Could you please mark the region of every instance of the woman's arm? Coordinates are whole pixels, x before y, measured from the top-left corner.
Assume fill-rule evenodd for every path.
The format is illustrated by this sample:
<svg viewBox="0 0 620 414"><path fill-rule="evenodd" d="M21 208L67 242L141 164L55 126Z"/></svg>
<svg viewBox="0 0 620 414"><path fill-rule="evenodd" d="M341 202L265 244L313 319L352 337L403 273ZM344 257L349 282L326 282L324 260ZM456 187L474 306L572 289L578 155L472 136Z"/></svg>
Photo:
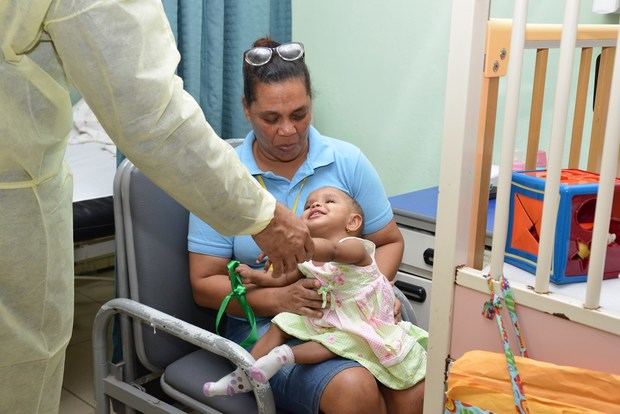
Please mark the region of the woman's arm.
<svg viewBox="0 0 620 414"><path fill-rule="evenodd" d="M393 281L402 259L404 248L404 241L401 233L396 224L395 220L392 219L384 228L376 232L363 236L367 239L375 243L376 247L375 259L379 268L389 281Z"/></svg>
<svg viewBox="0 0 620 414"><path fill-rule="evenodd" d="M364 237L374 243L376 247L375 259L381 272L385 275L388 280L393 280L401 262L404 246L403 238L393 218L392 209L378 174L368 159L360 152L351 178L352 186L352 193L362 208L365 216L365 230ZM370 228L366 228L370 224Z"/></svg>
<svg viewBox="0 0 620 414"><path fill-rule="evenodd" d="M273 316L278 313L286 311L314 318L319 318L323 315L321 311L322 299L316 291L320 286L320 282L315 279L309 279L303 278L292 284L282 287L247 287L246 292L246 297L255 314L259 316ZM229 278L226 266L230 259L205 255L189 252L189 271L194 300L198 305L211 309L217 310L225 297L231 290ZM230 301L226 311L233 315L242 316L243 312L237 301Z"/></svg>

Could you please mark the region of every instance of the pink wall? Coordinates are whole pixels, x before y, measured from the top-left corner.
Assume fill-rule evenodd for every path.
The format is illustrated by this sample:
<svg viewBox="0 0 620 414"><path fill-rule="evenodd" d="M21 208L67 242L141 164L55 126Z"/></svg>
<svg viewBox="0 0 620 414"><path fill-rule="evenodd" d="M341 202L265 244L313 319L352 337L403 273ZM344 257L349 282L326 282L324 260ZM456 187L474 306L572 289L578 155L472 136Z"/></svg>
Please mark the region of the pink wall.
<svg viewBox="0 0 620 414"><path fill-rule="evenodd" d="M520 325L524 334L530 357L543 361L620 374L620 336L611 334L522 306L516 306ZM481 315L482 305L490 296L467 288L456 286L455 295L451 353L452 358L457 358L467 351L477 349L498 352L502 352L500 336L495 320L488 320ZM518 350L507 311L503 308L502 317L509 336L512 340L512 350L518 355Z"/></svg>

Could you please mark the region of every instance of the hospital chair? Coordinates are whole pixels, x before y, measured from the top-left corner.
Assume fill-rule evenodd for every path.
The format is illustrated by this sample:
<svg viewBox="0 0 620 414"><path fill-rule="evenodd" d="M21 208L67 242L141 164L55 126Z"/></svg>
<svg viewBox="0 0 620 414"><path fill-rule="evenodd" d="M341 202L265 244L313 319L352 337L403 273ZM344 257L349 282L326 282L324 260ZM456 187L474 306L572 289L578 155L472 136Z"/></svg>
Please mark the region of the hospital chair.
<svg viewBox="0 0 620 414"><path fill-rule="evenodd" d="M213 333L214 329L215 312L197 306L193 299L188 274L187 232L188 212L143 175L130 161L125 160L117 171L114 184L118 297L103 305L96 317L93 329L94 383L97 413L108 413L112 399L115 412L129 412L182 413L189 409L207 413L275 413L273 397L269 385L255 384L254 392L230 397L205 398L200 388L204 382L218 379L232 371L235 365L248 369L254 360L251 355L237 344ZM116 313L120 313L123 359L114 364L109 360L108 337L107 333L110 320ZM402 304L403 319L415 322L413 309L403 294L394 289ZM157 377L164 396L147 390L146 384L156 384ZM235 146L242 140L228 140Z"/></svg>

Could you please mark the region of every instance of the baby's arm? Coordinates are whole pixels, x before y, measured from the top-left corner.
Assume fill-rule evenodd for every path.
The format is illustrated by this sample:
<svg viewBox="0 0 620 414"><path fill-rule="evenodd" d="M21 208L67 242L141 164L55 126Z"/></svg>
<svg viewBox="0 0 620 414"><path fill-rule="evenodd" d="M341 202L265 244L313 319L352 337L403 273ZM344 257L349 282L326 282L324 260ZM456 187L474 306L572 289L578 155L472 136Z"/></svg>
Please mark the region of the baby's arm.
<svg viewBox="0 0 620 414"><path fill-rule="evenodd" d="M301 274L298 270L293 273L288 273L278 278L274 278L271 271L266 271L262 269L254 269L245 264L240 264L236 269L237 273L241 276L245 284L253 284L262 287L281 287L289 285L295 282L301 278Z"/></svg>
<svg viewBox="0 0 620 414"><path fill-rule="evenodd" d="M317 238L312 238L315 245L315 251L313 256L313 260L323 262L327 262L332 261L360 266L366 266L372 264L372 259L366 250L361 240L352 238L344 240L340 242L334 242L327 239Z"/></svg>

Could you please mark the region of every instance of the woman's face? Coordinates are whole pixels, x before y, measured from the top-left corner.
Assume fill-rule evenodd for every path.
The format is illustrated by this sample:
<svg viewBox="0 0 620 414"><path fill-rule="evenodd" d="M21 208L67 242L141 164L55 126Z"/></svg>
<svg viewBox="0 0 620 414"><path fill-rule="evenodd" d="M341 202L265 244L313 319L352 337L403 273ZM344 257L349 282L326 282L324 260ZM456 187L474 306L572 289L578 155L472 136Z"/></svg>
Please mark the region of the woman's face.
<svg viewBox="0 0 620 414"><path fill-rule="evenodd" d="M251 124L255 135L258 148L264 156L274 161L289 162L306 153L308 142L308 130L311 119L311 99L307 92L302 78L294 78L276 83L257 83L255 87L255 100L248 106L244 101L244 109L246 116Z"/></svg>

